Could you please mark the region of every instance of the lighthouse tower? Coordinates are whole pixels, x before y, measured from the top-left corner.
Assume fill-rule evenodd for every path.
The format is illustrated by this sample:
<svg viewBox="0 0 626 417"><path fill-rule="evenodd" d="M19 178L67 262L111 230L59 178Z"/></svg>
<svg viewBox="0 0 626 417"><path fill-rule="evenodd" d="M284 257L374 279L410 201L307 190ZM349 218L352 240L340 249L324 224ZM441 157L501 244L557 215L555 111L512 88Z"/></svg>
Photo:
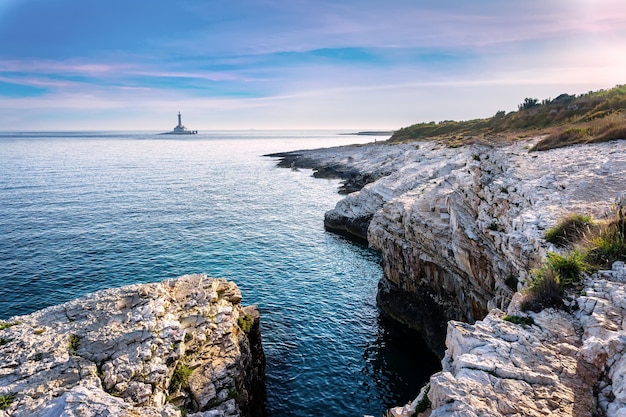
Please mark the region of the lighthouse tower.
<svg viewBox="0 0 626 417"><path fill-rule="evenodd" d="M180 112L178 112L178 123L171 132L166 132L163 134L198 134L197 130L188 130L182 123L182 117Z"/></svg>

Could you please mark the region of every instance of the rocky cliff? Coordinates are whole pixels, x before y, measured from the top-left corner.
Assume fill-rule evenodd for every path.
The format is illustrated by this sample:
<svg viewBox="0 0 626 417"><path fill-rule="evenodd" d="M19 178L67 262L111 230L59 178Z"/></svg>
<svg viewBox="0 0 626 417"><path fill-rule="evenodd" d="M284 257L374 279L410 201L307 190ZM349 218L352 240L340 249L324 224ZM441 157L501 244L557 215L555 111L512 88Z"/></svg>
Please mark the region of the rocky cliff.
<svg viewBox="0 0 626 417"><path fill-rule="evenodd" d="M443 357L443 371L433 376L428 396L433 405L432 416L559 415L563 416L626 415L623 354L626 350L626 311L623 307L623 264L615 265L613 272L603 272L588 279L586 293L571 306L580 308L574 313L551 310L532 314L536 325L521 326L503 320L504 312L521 314L515 301L529 278L529 271L541 262L553 247L543 239L545 230L569 213L589 214L598 218L606 217L617 194L626 188L626 140L528 153L536 139L507 145L482 143L453 149L431 141L392 145L383 144L299 153L313 166L345 166L336 172L354 170L381 174L358 191L348 195L326 214L326 228L363 237L381 253L384 276L379 284L378 303L384 313L421 332L433 349ZM394 415L410 416L419 403L420 397L410 406L394 411Z"/></svg>
<svg viewBox="0 0 626 417"><path fill-rule="evenodd" d="M571 312L549 309L536 313L528 313L532 324L516 324L506 321L514 315L527 315L519 310L516 299L510 304L508 315L495 308L482 320L472 325L454 321L449 322L446 342L447 348L442 371L432 376L428 392L421 393L423 397L428 396L431 407L429 417L470 416L530 416L581 417L600 416L617 417L626 415L626 268L622 262L616 262L611 270L600 272L586 279L582 295L573 300ZM411 404L390 410L390 415L396 417L413 417L422 397Z"/></svg>
<svg viewBox="0 0 626 417"><path fill-rule="evenodd" d="M97 292L73 301L0 323L0 416L179 416L184 413L189 416L263 416L265 396L264 377L264 358L261 342L258 310L253 306L242 308L240 291L234 283L199 275L189 275L160 283L135 285Z"/></svg>
<svg viewBox="0 0 626 417"><path fill-rule="evenodd" d="M550 247L543 238L544 231L566 214L574 212L604 217L617 193L624 189L623 177L626 170L626 140L528 153L535 140L507 145L476 144L453 149L431 141L392 145L382 144L297 152L296 165L302 157L309 166L322 170L332 167L337 172L360 171L360 175L378 179L363 186L361 190L348 195L325 215L325 224L328 229L364 238L381 253L384 275L379 285L378 304L386 314L422 333L436 352L443 356L447 321L456 320L471 323L484 317L493 308L505 309L514 293L528 278L529 270L537 266Z"/></svg>

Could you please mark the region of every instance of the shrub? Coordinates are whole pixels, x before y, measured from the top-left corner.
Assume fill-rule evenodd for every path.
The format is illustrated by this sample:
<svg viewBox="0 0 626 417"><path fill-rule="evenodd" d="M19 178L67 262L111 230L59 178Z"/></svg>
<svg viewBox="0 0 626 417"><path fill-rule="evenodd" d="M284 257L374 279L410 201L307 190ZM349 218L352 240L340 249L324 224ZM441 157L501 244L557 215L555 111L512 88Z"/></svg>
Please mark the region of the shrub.
<svg viewBox="0 0 626 417"><path fill-rule="evenodd" d="M427 395L430 390L430 383L428 383L424 389L424 392L422 397L416 406L415 413L421 413L425 411L432 406L432 405Z"/></svg>
<svg viewBox="0 0 626 417"><path fill-rule="evenodd" d="M551 269L545 267L533 272L534 278L527 290L525 298L522 303L522 310L528 310L537 312L545 308L553 307L558 308L563 306L563 289L560 283L560 277Z"/></svg>
<svg viewBox="0 0 626 417"><path fill-rule="evenodd" d="M69 336L68 351L71 355L75 355L77 354L77 350L80 344L80 339L77 335L73 334Z"/></svg>
<svg viewBox="0 0 626 417"><path fill-rule="evenodd" d="M574 250L563 256L554 252L549 252L547 256L548 267L560 277L560 282L561 286L566 286L580 282L581 275L589 269L589 267L585 260L587 256L580 251Z"/></svg>
<svg viewBox="0 0 626 417"><path fill-rule="evenodd" d="M555 226L546 230L545 235L545 239L549 242L562 247L573 243L579 239L586 232L588 232L593 224L593 220L590 215L572 214L563 219Z"/></svg>
<svg viewBox="0 0 626 417"><path fill-rule="evenodd" d="M170 384L170 391L176 391L188 387L189 383L189 379L193 371L193 369L188 366L188 364L183 361L179 361L174 371Z"/></svg>

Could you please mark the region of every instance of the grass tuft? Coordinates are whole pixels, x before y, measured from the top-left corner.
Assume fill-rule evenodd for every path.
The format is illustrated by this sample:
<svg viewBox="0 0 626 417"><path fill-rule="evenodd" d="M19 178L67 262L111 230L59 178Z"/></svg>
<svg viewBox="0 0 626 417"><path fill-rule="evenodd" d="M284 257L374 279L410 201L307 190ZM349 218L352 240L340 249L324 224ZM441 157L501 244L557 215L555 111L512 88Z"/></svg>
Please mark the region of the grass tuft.
<svg viewBox="0 0 626 417"><path fill-rule="evenodd" d="M587 262L597 268L608 268L616 261L626 261L626 218L620 218L602 226L594 235L587 236L587 247L588 245Z"/></svg>
<svg viewBox="0 0 626 417"><path fill-rule="evenodd" d="M170 390L171 392L186 388L189 386L189 379L193 371L193 370L187 363L183 361L179 361L174 371L170 384Z"/></svg>
<svg viewBox="0 0 626 417"><path fill-rule="evenodd" d="M525 292L525 297L522 303L521 307L523 311L531 311L538 312L545 308L551 308L549 307L559 308L564 305L563 300L564 291L561 285L559 276L551 269L545 267L538 270L533 271L533 279L530 285Z"/></svg>
<svg viewBox="0 0 626 417"><path fill-rule="evenodd" d="M528 316L507 315L502 319L505 321L512 322L510 323L521 325L534 325L535 323L533 318Z"/></svg>
<svg viewBox="0 0 626 417"><path fill-rule="evenodd" d="M560 278L560 283L562 286L566 286L579 283L582 277L582 274L590 269L586 261L586 254L576 250L570 252L563 256L554 252L549 252L547 261L548 267L556 273Z"/></svg>
<svg viewBox="0 0 626 417"><path fill-rule="evenodd" d="M17 394L15 393L7 393L9 394L4 394L0 395L0 410L5 410L12 403L15 398Z"/></svg>
<svg viewBox="0 0 626 417"><path fill-rule="evenodd" d="M545 239L549 242L561 247L564 247L573 243L582 237L585 233L590 231L591 227L594 223L590 215L572 214L563 219L555 226L546 230L545 235Z"/></svg>

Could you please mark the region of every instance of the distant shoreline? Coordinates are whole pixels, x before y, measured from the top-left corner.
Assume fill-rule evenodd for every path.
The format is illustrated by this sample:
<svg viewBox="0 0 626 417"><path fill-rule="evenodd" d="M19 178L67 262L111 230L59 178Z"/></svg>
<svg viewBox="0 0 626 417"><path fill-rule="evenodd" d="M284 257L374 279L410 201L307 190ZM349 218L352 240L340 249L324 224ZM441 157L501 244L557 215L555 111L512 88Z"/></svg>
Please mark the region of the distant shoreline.
<svg viewBox="0 0 626 417"><path fill-rule="evenodd" d="M394 134L394 131L361 131L363 132L349 133L339 133L339 135L355 135L374 136L381 136L386 135L390 136Z"/></svg>

